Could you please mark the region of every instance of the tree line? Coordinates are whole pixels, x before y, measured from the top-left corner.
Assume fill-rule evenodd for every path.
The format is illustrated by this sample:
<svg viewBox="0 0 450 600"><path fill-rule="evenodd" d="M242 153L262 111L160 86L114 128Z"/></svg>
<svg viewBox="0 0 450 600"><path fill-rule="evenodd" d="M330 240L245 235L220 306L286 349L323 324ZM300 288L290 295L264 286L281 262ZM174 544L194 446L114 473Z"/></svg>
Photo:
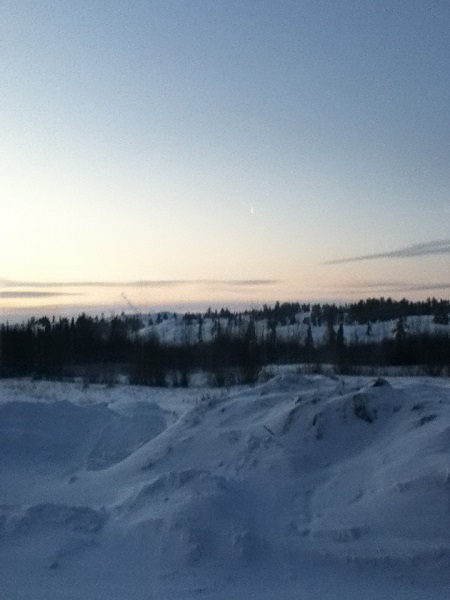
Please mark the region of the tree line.
<svg viewBox="0 0 450 600"><path fill-rule="evenodd" d="M449 324L450 301L443 299L438 300L432 297L422 301L411 301L404 298L398 301L391 298L370 298L352 303L337 304L333 303L322 303L276 302L274 306L263 305L261 309L256 308L239 312L231 313L228 309L224 308L217 310L208 309L205 313L186 313L183 317L187 320L194 320L200 318L227 318L250 317L256 321L264 320L279 325L296 324L300 315L314 326L320 326L330 323L336 327L342 322L348 325L356 323L361 324L395 320L412 316L418 316L431 315L435 323Z"/></svg>
<svg viewBox="0 0 450 600"><path fill-rule="evenodd" d="M273 307L235 313L227 310L187 313L182 317L160 312L155 319L156 325L170 318L182 319L176 326L194 327L196 335L187 335L177 343L159 339L155 327L142 336L142 316L124 314L107 319L82 314L75 319L41 317L19 325L0 325L0 376L28 376L60 379L82 375L93 381L112 381L120 371L132 383L146 385L187 385L195 371L207 372L213 385L254 382L262 366L270 364L306 363L313 364L331 363L344 373L358 366L424 365L428 373L437 374L450 367L450 341L448 333L408 332L405 315L432 314L437 323L448 322L448 301L431 299L425 302L392 301L381 299L370 299L343 307L329 304L276 303ZM370 334L371 321L397 318L391 337L376 341ZM367 334L363 340L346 339L345 325L355 320L367 324ZM300 317L304 333L288 338L279 335L277 326L297 323ZM312 330L316 325L324 325L324 334L320 340L314 340ZM209 335L204 335L205 322L212 323Z"/></svg>

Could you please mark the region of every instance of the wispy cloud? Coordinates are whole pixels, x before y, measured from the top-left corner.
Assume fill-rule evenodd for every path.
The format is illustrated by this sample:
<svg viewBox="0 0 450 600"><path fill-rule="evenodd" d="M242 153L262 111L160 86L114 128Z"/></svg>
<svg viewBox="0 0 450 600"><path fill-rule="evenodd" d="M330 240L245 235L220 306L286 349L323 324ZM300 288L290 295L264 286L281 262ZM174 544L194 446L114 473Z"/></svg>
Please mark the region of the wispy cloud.
<svg viewBox="0 0 450 600"><path fill-rule="evenodd" d="M423 283L397 282L388 280L389 281L364 281L353 283L343 284L336 285L333 289L338 289L341 291L351 291L371 293L377 291L378 293L383 292L401 292L428 291L446 290L450 288L450 282L437 282Z"/></svg>
<svg viewBox="0 0 450 600"><path fill-rule="evenodd" d="M151 287L156 288L173 287L191 285L203 285L207 286L212 285L237 286L256 286L273 285L279 283L279 280L267 279L224 280L206 279L200 280L151 280L129 281L114 281L110 282L100 281L77 281L55 282L20 281L0 280L0 288L37 288L41 289L46 288L90 288L95 287L110 288Z"/></svg>
<svg viewBox="0 0 450 600"><path fill-rule="evenodd" d="M450 289L450 283L433 283L429 284L415 284L408 287L403 288L403 291L416 291L439 290L443 290Z"/></svg>
<svg viewBox="0 0 450 600"><path fill-rule="evenodd" d="M1 280L0 287L17 288L76 288L87 287L85 288L100 287L110 288L129 287L166 287L186 284L187 282L183 280L161 280L125 281L121 282L117 281L60 281L56 282L46 281L23 281Z"/></svg>
<svg viewBox="0 0 450 600"><path fill-rule="evenodd" d="M280 280L264 279L256 279L254 280L234 280L218 281L214 283L216 283L225 285L230 286L241 286L245 287L260 286L280 284Z"/></svg>
<svg viewBox="0 0 450 600"><path fill-rule="evenodd" d="M0 291L0 299L17 299L28 298L26 299L39 298L55 297L66 296L70 296L81 295L74 293L68 293L60 292L62 293L51 292L29 291Z"/></svg>
<svg viewBox="0 0 450 600"><path fill-rule="evenodd" d="M335 264L340 264L367 260L371 260L385 258L391 259L400 258L409 258L422 256L450 254L450 239L444 239L416 244L385 252L376 253L338 259L326 261L324 264L328 265Z"/></svg>

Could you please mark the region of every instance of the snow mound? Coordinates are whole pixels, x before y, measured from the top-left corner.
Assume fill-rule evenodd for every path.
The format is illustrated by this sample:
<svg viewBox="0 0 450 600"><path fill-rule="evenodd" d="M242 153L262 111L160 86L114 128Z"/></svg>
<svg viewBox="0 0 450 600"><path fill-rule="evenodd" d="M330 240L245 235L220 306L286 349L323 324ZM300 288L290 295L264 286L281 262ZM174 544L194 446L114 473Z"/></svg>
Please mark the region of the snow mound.
<svg viewBox="0 0 450 600"><path fill-rule="evenodd" d="M123 460L146 443L160 434L166 427L165 419L162 410L156 403L145 404L140 403L132 407L133 411L128 410L127 413L118 414L114 411L109 420L108 424L104 427L86 460L86 469L91 470L97 470L106 468Z"/></svg>
<svg viewBox="0 0 450 600"><path fill-rule="evenodd" d="M49 401L51 389L47 383L45 397L16 393L11 401L0 403L0 562L6 565L8 599L27 597L59 599L64 588L72 599L98 598L139 600L150 597L193 599L202 593L211 598L242 597L241 590L254 588L261 599L277 597L336 598L334 585L341 586L343 597L358 598L365 585L354 584L366 572L374 587L368 598L446 599L450 561L450 389L446 383L427 379L387 381L353 378L307 378L287 371L253 387L235 387L225 393L209 390L194 393L166 390L140 392L124 387L115 392L95 390L96 402L86 402L86 397ZM315 584L323 579L335 582L315 593ZM50 568L53 580L42 574ZM241 587L233 588L235 577Z"/></svg>
<svg viewBox="0 0 450 600"><path fill-rule="evenodd" d="M0 456L3 462L10 462L14 464L49 466L53 463L60 463L69 464L74 461L82 459L82 449L89 446L89 442L95 440L96 433L104 427L108 420L108 408L99 406L93 407L81 407L68 402L62 402L50 404L31 402L22 402L14 401L0 406Z"/></svg>
<svg viewBox="0 0 450 600"><path fill-rule="evenodd" d="M263 395L282 392L292 392L304 387L310 383L309 379L302 375L290 372L287 372L276 375L260 387L260 394Z"/></svg>
<svg viewBox="0 0 450 600"><path fill-rule="evenodd" d="M65 467L80 468L85 465L88 470L104 469L122 460L165 429L165 420L161 408L153 402L143 409L139 404L134 411L128 410L128 414L122 414L109 409L106 405L78 406L66 401L50 404L34 402L20 402L14 401L0 406L0 457L5 463L20 464L30 467L34 464L49 467L58 463Z"/></svg>
<svg viewBox="0 0 450 600"><path fill-rule="evenodd" d="M101 530L105 523L106 519L106 512L103 510L95 510L87 506L71 506L48 503L44 503L35 505L25 509L17 511L8 511L3 508L3 532L7 535L17 534L28 535L43 532L48 532L49 530L62 528L72 532L89 533L95 533Z"/></svg>

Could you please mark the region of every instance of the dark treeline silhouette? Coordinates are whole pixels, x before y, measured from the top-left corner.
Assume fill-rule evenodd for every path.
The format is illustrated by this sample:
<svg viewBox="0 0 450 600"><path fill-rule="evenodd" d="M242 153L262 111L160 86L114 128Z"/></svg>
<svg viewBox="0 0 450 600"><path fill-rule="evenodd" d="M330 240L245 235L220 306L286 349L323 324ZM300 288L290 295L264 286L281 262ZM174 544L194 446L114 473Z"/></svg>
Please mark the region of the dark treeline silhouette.
<svg viewBox="0 0 450 600"><path fill-rule="evenodd" d="M450 300L430 298L424 301L411 301L404 299L397 301L390 298L370 298L356 302L338 305L326 303L322 304L278 302L272 307L264 305L262 309L255 309L232 313L226 308L214 311L210 308L206 313L185 313L184 320L194 320L200 318L236 318L240 316L249 316L256 321L263 320L280 325L293 324L297 322L299 315L305 315L301 318L311 321L312 325L317 326L328 324L335 326L342 322L349 324L357 323L364 324L371 322L396 320L410 316L432 315L435 323L449 324Z"/></svg>
<svg viewBox="0 0 450 600"><path fill-rule="evenodd" d="M422 365L428 374L439 374L450 367L450 338L445 327L441 333L408 330L406 316L432 315L435 323L448 324L449 301L430 299L424 302L395 301L382 298L370 299L347 305L285 303L237 313L224 309L203 313L186 313L183 317L170 313L160 313L146 322L147 330L142 334L143 321L141 316L121 315L106 319L82 314L75 319L41 317L20 325L3 324L0 328L0 376L32 376L38 378L68 378L82 375L92 381L113 382L118 373L126 375L131 383L160 386L169 384L187 386L195 371L209 372L211 384L252 383L263 365L293 363L332 364L342 372L349 372L355 367L367 365L380 367ZM176 319L175 325L183 334L177 343L158 338L157 327L170 319ZM383 320L396 320L389 337L375 340L371 334L371 323ZM355 322L367 325L366 336L346 338L346 326ZM295 332L289 336L279 334L283 325ZM320 336L313 334L314 327L322 326Z"/></svg>
<svg viewBox="0 0 450 600"><path fill-rule="evenodd" d="M399 301L395 301L390 298L371 299L363 300L353 304L349 304L346 308L346 313L348 322L356 322L363 324L370 322L394 320L411 316L433 315L435 323L448 324L448 314L450 311L450 304L448 300L437 300L434 298L429 298L425 301L417 301L413 302L403 299Z"/></svg>
<svg viewBox="0 0 450 600"><path fill-rule="evenodd" d="M24 325L0 325L0 374L4 376L10 374L19 376L32 374L43 377L62 377L73 367L79 365L94 365L112 363L128 362L133 346L132 336L141 326L139 317L123 316L109 319L87 316L83 314L76 319L59 318L59 320L43 317L37 320L32 318Z"/></svg>

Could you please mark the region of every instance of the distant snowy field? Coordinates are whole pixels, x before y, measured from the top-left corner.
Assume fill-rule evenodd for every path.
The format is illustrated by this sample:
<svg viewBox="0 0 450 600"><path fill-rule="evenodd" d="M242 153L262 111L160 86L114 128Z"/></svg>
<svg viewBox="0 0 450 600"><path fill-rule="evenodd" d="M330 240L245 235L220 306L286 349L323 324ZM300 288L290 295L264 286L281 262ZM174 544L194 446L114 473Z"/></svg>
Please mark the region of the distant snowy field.
<svg viewBox="0 0 450 600"><path fill-rule="evenodd" d="M286 599L448 600L450 587L450 381L421 378L392 378L387 381L360 377L307 377L287 368L252 387L237 387L224 391L202 388L172 389L90 386L22 380L0 380L0 597L5 600L59 600Z"/></svg>

